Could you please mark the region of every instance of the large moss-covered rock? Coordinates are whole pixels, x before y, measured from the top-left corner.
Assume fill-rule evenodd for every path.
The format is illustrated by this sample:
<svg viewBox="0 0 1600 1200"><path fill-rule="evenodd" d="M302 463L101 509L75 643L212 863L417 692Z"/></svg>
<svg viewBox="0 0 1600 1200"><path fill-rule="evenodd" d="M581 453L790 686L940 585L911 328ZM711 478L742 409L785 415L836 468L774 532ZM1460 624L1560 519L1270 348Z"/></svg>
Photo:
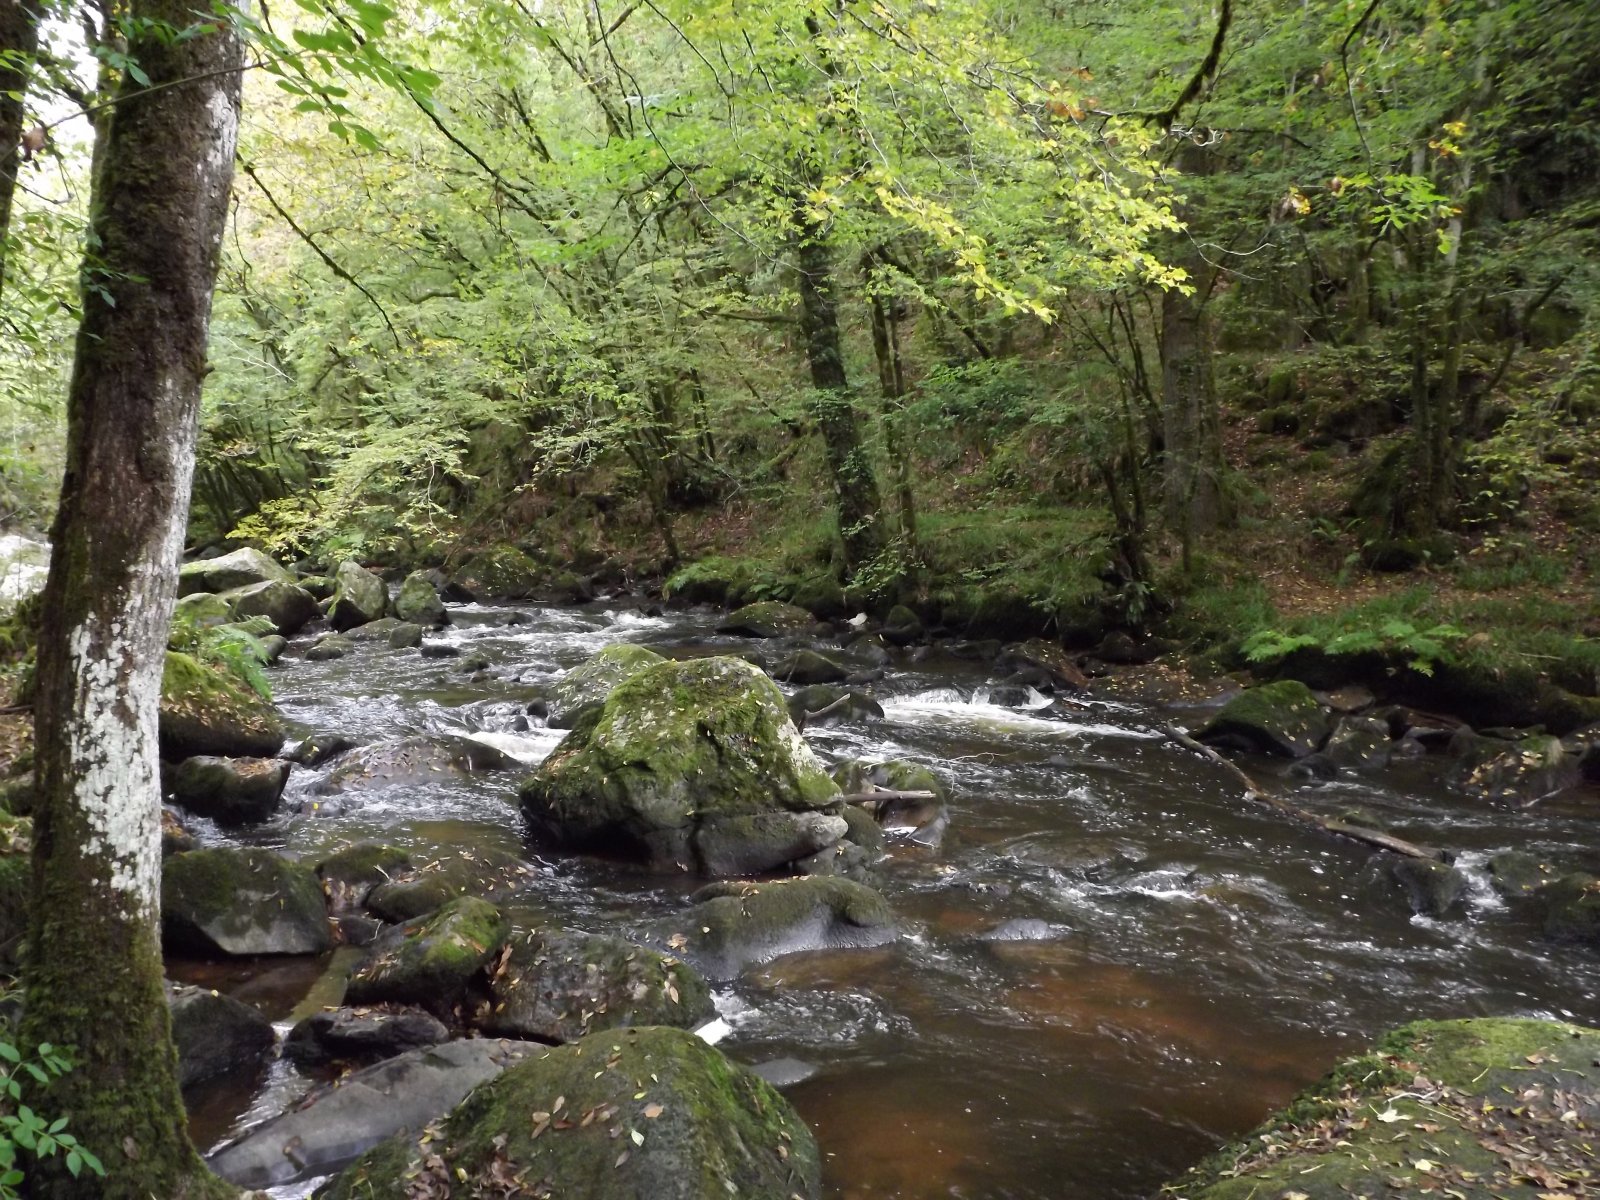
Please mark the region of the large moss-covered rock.
<svg viewBox="0 0 1600 1200"><path fill-rule="evenodd" d="M290 638L320 613L316 599L307 591L294 583L282 580L269 580L224 593L220 598L228 605L231 616L236 620L262 615L271 621L277 633Z"/></svg>
<svg viewBox="0 0 1600 1200"><path fill-rule="evenodd" d="M812 1200L820 1194L820 1163L814 1139L784 1098L763 1081L690 1034L677 1029L650 1027L600 1033L521 1061L460 1105L422 1151L414 1140L395 1140L361 1158L323 1193L324 1200L356 1200L424 1193L423 1188L443 1188L439 1194L489 1195L499 1179L520 1179L512 1195L552 1195L567 1200Z"/></svg>
<svg viewBox="0 0 1600 1200"><path fill-rule="evenodd" d="M436 1009L447 1009L462 996L468 984L504 942L509 928L496 906L476 897L466 896L453 900L431 915L383 933L350 978L346 996L351 1003L399 1002L423 1004Z"/></svg>
<svg viewBox="0 0 1600 1200"><path fill-rule="evenodd" d="M534 596L540 589L545 573L539 563L517 548L508 545L489 548L476 555L450 578L456 588L477 599L524 599Z"/></svg>
<svg viewBox="0 0 1600 1200"><path fill-rule="evenodd" d="M1414 1023L1389 1034L1368 1054L1346 1062L1253 1134L1215 1155L1161 1194L1187 1200L1280 1200L1287 1195L1312 1200L1348 1200L1352 1197L1453 1196L1465 1200L1531 1200L1567 1193L1593 1176L1593 1129L1600 1118L1600 1030L1534 1020L1478 1019Z"/></svg>
<svg viewBox="0 0 1600 1200"><path fill-rule="evenodd" d="M169 949L203 955L248 955L321 953L333 945L321 886L310 869L260 849L212 848L174 854L164 861L161 888L163 941Z"/></svg>
<svg viewBox="0 0 1600 1200"><path fill-rule="evenodd" d="M172 772L170 790L173 799L190 813L211 818L223 824L238 824L263 821L276 810L292 767L286 760L261 758L223 758L212 756L195 756L181 762Z"/></svg>
<svg viewBox="0 0 1600 1200"><path fill-rule="evenodd" d="M639 859L659 868L695 869L708 874L727 873L728 828L715 829L720 823L761 814L776 814L762 829L769 861L756 846L737 864L740 874L774 869L788 862L789 842L817 835L816 813L839 814L837 789L788 718L781 692L758 668L733 657L715 657L683 662L664 661L636 673L612 690L599 711L578 724L520 790L523 807L533 828L562 845ZM785 826L782 837L768 826Z"/></svg>
<svg viewBox="0 0 1600 1200"><path fill-rule="evenodd" d="M409 575L403 580L394 602L394 612L401 620L425 627L432 627L444 624L447 620L446 609L430 577L426 573L416 572Z"/></svg>
<svg viewBox="0 0 1600 1200"><path fill-rule="evenodd" d="M1329 733L1327 718L1310 689L1296 680L1282 680L1248 689L1231 700L1194 734L1200 740L1214 745L1292 758L1302 758L1316 751Z"/></svg>
<svg viewBox="0 0 1600 1200"><path fill-rule="evenodd" d="M811 612L797 606L774 601L766 601L746 605L730 613L717 627L717 632L764 638L772 638L805 632L814 628L818 622Z"/></svg>
<svg viewBox="0 0 1600 1200"><path fill-rule="evenodd" d="M185 1088L203 1080L259 1066L277 1041L271 1022L257 1010L237 1000L205 988L174 985L169 991L168 998L174 1044L178 1052L180 1085Z"/></svg>
<svg viewBox="0 0 1600 1200"><path fill-rule="evenodd" d="M382 580L353 561L345 561L339 565L334 576L335 590L328 613L329 621L336 630L344 631L378 620L386 615L388 604L387 590Z"/></svg>
<svg viewBox="0 0 1600 1200"><path fill-rule="evenodd" d="M361 906L374 888L404 875L412 869L412 860L409 852L397 847L377 842L360 842L340 848L316 863L314 869L327 894L331 910L338 913L351 911Z"/></svg>
<svg viewBox="0 0 1600 1200"><path fill-rule="evenodd" d="M218 593L270 581L293 583L293 575L263 552L250 547L244 547L221 556L183 564L179 571L178 596L185 596L195 593Z"/></svg>
<svg viewBox="0 0 1600 1200"><path fill-rule="evenodd" d="M656 923L654 937L670 950L682 955L714 980L732 980L747 966L801 951L879 946L896 939L895 919L884 898L871 888L848 879L832 877L807 877L754 883L734 882L712 884L695 895L695 903L677 916Z"/></svg>
<svg viewBox="0 0 1600 1200"><path fill-rule="evenodd" d="M1451 777L1457 787L1472 798L1500 803L1529 804L1577 783L1580 775L1577 756L1567 754L1560 740L1554 737L1535 734L1515 740L1493 738L1462 731L1452 739L1451 750L1458 760Z"/></svg>
<svg viewBox="0 0 1600 1200"><path fill-rule="evenodd" d="M661 656L643 646L623 643L604 648L585 662L565 673L552 688L548 697L548 725L553 728L571 729L583 715L598 708L617 685L649 666L664 661Z"/></svg>
<svg viewBox="0 0 1600 1200"><path fill-rule="evenodd" d="M269 757L275 755L285 741L285 729L273 706L236 677L183 653L168 651L164 661L159 723L160 752L164 759L175 760L201 755L232 757Z"/></svg>
<svg viewBox="0 0 1600 1200"><path fill-rule="evenodd" d="M483 742L460 735L424 735L354 748L335 761L325 778L315 788L318 795L331 795L379 787L420 784L475 773L510 769L521 764L504 752Z"/></svg>
<svg viewBox="0 0 1600 1200"><path fill-rule="evenodd" d="M602 1030L630 1026L667 1025L693 1029L715 1016L708 986L701 976L678 959L617 938L579 934L520 933L510 938L510 953L498 964L490 982L491 1000L481 1026L493 1034L551 1042L569 1042Z"/></svg>
<svg viewBox="0 0 1600 1200"><path fill-rule="evenodd" d="M469 895L492 900L510 897L528 888L537 879L537 869L514 854L488 847L451 849L429 856L412 853L408 867L368 890L364 902L369 911L386 921L407 921L433 911L458 896Z"/></svg>

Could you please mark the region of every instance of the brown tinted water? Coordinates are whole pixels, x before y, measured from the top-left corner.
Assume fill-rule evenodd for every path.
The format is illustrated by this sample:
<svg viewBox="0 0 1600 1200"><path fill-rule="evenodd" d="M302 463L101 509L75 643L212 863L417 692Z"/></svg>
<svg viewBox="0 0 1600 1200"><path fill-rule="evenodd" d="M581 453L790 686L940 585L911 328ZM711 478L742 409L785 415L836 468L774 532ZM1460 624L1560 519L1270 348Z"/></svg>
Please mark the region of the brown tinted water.
<svg viewBox="0 0 1600 1200"><path fill-rule="evenodd" d="M898 846L878 869L878 884L904 922L904 937L885 949L795 956L756 969L717 996L732 1031L722 1048L746 1063L790 1056L815 1065L817 1074L787 1092L818 1135L831 1197L1106 1198L1146 1196L1223 1140L1246 1130L1374 1033L1413 1018L1501 1013L1600 1022L1600 955L1550 944L1493 896L1478 864L1496 848L1529 849L1563 863L1594 865L1597 796L1580 794L1533 810L1494 809L1453 798L1429 761L1312 788L1259 761L1249 769L1318 812L1364 805L1400 834L1459 851L1474 883L1465 912L1447 921L1414 917L1377 858L1245 803L1227 774L1170 743L1157 727L1190 714L1103 700L1061 721L986 703L993 677L977 664L939 654L920 664L898 663L874 689L888 712L882 723L806 732L823 759L911 757L938 770L954 789L951 826L938 850ZM288 662L273 675L280 706L302 728L374 741L432 732L480 735L532 764L562 735L528 725L524 706L561 672L610 642L629 639L675 655L774 649L713 634L710 613L648 618L625 610L521 608L526 624L506 625L510 610L467 606L445 637L491 659L491 676L466 680L446 661L373 645L331 663ZM676 909L694 885L525 846L513 796L517 772L374 790L304 816L293 811L319 774L297 770L284 812L247 839L303 857L363 836L428 850L457 845L524 851L543 866L520 906L535 920L612 933ZM259 1078L227 1081L191 1098L196 1137L208 1142L290 1104L308 1083L280 1062ZM282 1022L313 990L325 964L256 962L174 972L236 994ZM202 825L205 841L239 841Z"/></svg>

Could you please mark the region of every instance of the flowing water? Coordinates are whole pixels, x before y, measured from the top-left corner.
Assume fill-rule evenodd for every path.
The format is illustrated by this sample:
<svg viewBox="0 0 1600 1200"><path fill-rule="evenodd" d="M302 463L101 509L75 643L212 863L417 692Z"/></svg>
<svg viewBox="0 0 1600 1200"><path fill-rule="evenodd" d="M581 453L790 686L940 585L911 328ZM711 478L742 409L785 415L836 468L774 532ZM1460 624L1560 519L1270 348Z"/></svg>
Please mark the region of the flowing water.
<svg viewBox="0 0 1600 1200"><path fill-rule="evenodd" d="M721 1048L746 1063L791 1056L817 1068L786 1093L818 1135L830 1197L1103 1198L1146 1196L1225 1139L1244 1131L1376 1032L1414 1018L1502 1014L1600 1022L1600 955L1542 942L1536 928L1501 905L1475 865L1497 848L1527 849L1569 864L1593 860L1598 796L1580 794L1527 811L1467 804L1436 783L1436 763L1408 763L1372 778L1311 788L1258 761L1249 768L1317 812L1363 805L1403 836L1457 850L1474 878L1466 913L1445 921L1415 917L1375 856L1246 803L1229 774L1179 748L1158 730L1189 712L1092 699L1070 720L988 702L993 676L978 664L939 654L894 665L874 688L886 720L806 732L823 760L908 758L934 767L952 786L951 825L936 851L902 843L878 869L878 885L903 921L903 937L885 949L790 956L754 970L716 997L731 1031ZM469 679L450 661L369 644L333 663L287 662L272 674L279 707L296 727L370 742L438 732L475 736L533 766L561 739L525 711L548 683L608 643L631 640L675 657L759 649L759 643L714 634L709 613L647 616L627 608L465 607L439 638L489 658L491 673ZM696 884L525 846L511 772L375 790L313 809L317 771L296 770L282 814L244 839L304 858L364 836L424 850L461 845L520 850L541 866L527 904L555 925L610 932L678 908ZM315 982L327 963L262 961L217 967L175 963L175 972L252 1001L281 1023L324 1002ZM262 1079L224 1081L190 1097L197 1140L208 1143L281 1109L308 1085L290 1066L275 1063ZM203 842L239 842L200 822Z"/></svg>

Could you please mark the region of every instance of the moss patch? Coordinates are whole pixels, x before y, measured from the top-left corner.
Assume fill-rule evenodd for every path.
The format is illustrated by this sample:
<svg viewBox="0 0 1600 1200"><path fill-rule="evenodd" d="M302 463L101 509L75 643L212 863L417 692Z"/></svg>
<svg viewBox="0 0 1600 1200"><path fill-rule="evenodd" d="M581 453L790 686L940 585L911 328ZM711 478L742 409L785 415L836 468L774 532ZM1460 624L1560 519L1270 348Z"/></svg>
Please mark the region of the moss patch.
<svg viewBox="0 0 1600 1200"><path fill-rule="evenodd" d="M239 680L184 653L168 651L164 659L159 732L162 757L175 760L201 755L267 757L277 754L285 739L284 727L272 705Z"/></svg>

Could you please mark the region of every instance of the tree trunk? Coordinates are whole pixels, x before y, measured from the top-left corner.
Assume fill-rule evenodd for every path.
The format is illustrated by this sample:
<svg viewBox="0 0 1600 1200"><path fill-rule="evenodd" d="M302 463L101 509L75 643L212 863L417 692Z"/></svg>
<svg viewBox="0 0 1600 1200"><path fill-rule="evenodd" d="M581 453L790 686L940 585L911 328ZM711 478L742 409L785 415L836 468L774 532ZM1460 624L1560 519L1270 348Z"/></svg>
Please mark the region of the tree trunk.
<svg viewBox="0 0 1600 1200"><path fill-rule="evenodd" d="M872 338L884 404L883 433L895 490L901 536L913 557L917 548L916 506L911 480L909 456L904 437L906 387L898 333L898 321L892 307L892 302L875 293L871 297Z"/></svg>
<svg viewBox="0 0 1600 1200"><path fill-rule="evenodd" d="M801 308L801 327L814 390L812 409L824 442L827 461L834 488L838 524L845 551L847 572L852 572L871 560L883 546L878 521L881 506L877 482L863 440L844 365L833 287L831 259L823 231L807 216L801 213L795 250Z"/></svg>
<svg viewBox="0 0 1600 1200"><path fill-rule="evenodd" d="M189 502L211 302L229 194L239 115L241 47L221 21L203 35L173 40L169 31L193 23L187 0L138 0L130 6L131 54L154 85L147 91L125 76L100 151L92 208L92 245L69 395L67 459L37 651L34 903L25 968L25 1038L73 1046L76 1068L50 1087L47 1111L70 1114L71 1131L106 1164L105 1179L76 1179L39 1168L34 1197L180 1200L234 1194L205 1170L188 1140L163 989L159 928L160 860L157 719L164 650Z"/></svg>
<svg viewBox="0 0 1600 1200"><path fill-rule="evenodd" d="M25 98L28 81L27 63L37 54L39 21L43 12L39 0L0 0L0 295L4 294L10 219L21 163L20 142L24 132Z"/></svg>

